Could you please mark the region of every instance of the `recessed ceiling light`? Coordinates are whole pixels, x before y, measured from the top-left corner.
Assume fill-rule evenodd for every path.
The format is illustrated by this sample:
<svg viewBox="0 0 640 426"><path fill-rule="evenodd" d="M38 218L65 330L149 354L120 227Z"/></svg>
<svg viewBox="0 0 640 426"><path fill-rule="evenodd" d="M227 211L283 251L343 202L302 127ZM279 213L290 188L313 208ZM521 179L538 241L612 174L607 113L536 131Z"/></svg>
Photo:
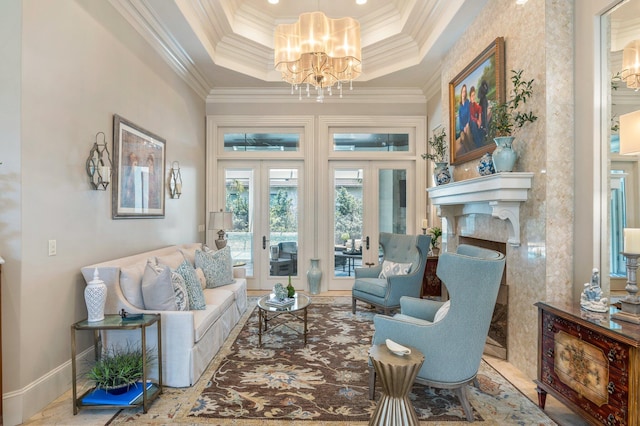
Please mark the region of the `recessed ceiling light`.
<svg viewBox="0 0 640 426"><path fill-rule="evenodd" d="M271 4L278 4L279 2L279 0L269 0L267 1Z"/></svg>
<svg viewBox="0 0 640 426"><path fill-rule="evenodd" d="M516 4L521 5L527 4L525 3L529 0L516 0Z"/></svg>
<svg viewBox="0 0 640 426"><path fill-rule="evenodd" d="M366 4L367 2L367 0L356 0L356 4L361 5Z"/></svg>

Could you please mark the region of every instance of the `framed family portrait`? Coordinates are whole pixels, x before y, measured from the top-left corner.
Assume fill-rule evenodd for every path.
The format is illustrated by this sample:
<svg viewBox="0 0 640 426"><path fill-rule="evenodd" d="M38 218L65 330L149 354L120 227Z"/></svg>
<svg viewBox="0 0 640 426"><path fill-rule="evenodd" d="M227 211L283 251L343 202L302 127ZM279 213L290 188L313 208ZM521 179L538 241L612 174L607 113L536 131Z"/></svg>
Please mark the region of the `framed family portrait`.
<svg viewBox="0 0 640 426"><path fill-rule="evenodd" d="M505 101L505 75L504 40L501 36L494 41L453 79L449 84L450 148L451 164L455 165L479 158L487 152L492 152L496 147L489 135L492 107Z"/></svg>
<svg viewBox="0 0 640 426"><path fill-rule="evenodd" d="M112 215L113 219L134 218L164 218L165 210L165 157L166 141L160 137L140 127L118 115L114 115L113 129L114 145L114 175L112 185Z"/></svg>

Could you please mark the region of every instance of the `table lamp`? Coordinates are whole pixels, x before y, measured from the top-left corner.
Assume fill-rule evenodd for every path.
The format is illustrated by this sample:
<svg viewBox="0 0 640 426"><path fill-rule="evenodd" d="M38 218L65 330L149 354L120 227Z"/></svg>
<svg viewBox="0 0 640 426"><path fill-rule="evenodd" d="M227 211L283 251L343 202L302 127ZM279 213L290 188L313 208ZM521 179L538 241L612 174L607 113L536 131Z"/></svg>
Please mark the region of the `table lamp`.
<svg viewBox="0 0 640 426"><path fill-rule="evenodd" d="M218 230L218 238L215 242L217 248L221 249L225 247L227 243L227 240L225 240L225 230L229 230L232 229L232 212L228 211L224 211L221 209L217 212L210 212L209 225L208 230Z"/></svg>

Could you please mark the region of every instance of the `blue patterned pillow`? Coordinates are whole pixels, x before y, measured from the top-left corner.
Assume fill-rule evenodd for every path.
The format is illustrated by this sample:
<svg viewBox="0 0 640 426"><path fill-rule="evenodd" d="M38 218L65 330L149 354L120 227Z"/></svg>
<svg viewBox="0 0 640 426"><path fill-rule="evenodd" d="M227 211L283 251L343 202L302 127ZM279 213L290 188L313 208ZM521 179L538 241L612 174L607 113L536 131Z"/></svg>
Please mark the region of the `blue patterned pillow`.
<svg viewBox="0 0 640 426"><path fill-rule="evenodd" d="M176 272L180 274L184 280L187 292L189 304L189 310L204 310L206 306L203 292L198 278L193 267L188 260L184 260L176 270Z"/></svg>
<svg viewBox="0 0 640 426"><path fill-rule="evenodd" d="M171 280L173 287L175 295L175 299L176 307L178 311L189 311L189 300L185 282L181 275L177 271L172 271L171 276Z"/></svg>
<svg viewBox="0 0 640 426"><path fill-rule="evenodd" d="M215 252L205 252L200 250L196 250L195 255L195 263L197 268L201 268L205 274L207 288L213 288L224 285L231 284L236 281L233 278L233 271L232 260L230 252L230 248L227 246Z"/></svg>

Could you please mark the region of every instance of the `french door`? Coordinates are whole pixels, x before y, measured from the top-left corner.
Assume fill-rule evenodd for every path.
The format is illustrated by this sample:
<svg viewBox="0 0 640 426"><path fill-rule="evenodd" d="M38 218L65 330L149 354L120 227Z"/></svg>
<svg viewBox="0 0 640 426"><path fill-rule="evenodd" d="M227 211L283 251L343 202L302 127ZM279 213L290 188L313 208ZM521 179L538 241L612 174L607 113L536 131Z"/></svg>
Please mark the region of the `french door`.
<svg viewBox="0 0 640 426"><path fill-rule="evenodd" d="M414 167L416 162L408 161L346 161L336 160L329 163L330 191L333 208L329 212L328 240L334 242L327 249L327 256L330 265L329 282L329 290L348 290L352 289L355 268L377 265L382 254L379 248L379 232L407 233L409 223L414 223L416 209L414 197L406 195L415 193Z"/></svg>
<svg viewBox="0 0 640 426"><path fill-rule="evenodd" d="M226 233L234 262L243 265L247 272L248 287L252 289L271 289L276 282L287 283L290 278L295 288L302 288L306 285L300 259L304 259L304 235L302 224L304 199L303 170L303 161L257 160L253 161L219 161L220 180L225 183L224 204L227 210L233 211L233 229Z"/></svg>

